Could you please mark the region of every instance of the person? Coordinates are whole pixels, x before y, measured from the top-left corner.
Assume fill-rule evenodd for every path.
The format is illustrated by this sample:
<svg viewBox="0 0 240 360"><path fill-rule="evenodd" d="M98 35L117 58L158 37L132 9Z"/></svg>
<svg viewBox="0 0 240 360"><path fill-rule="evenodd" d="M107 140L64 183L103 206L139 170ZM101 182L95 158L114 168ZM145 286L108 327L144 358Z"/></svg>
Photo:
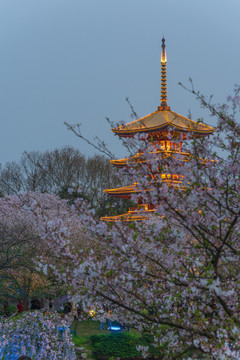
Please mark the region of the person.
<svg viewBox="0 0 240 360"><path fill-rule="evenodd" d="M107 325L109 330L111 327L111 320L110 319L111 315L111 311L108 307L107 314Z"/></svg>
<svg viewBox="0 0 240 360"><path fill-rule="evenodd" d="M98 312L101 316L102 319L100 321L99 330L104 330L104 323L105 325L104 316L104 310L100 309Z"/></svg>
<svg viewBox="0 0 240 360"><path fill-rule="evenodd" d="M72 313L74 317L74 320L78 320L78 310L77 312L78 304L77 303L73 303L72 306Z"/></svg>
<svg viewBox="0 0 240 360"><path fill-rule="evenodd" d="M95 308L91 306L89 310L89 316L90 318L94 318L96 314L96 312Z"/></svg>
<svg viewBox="0 0 240 360"><path fill-rule="evenodd" d="M20 314L23 310L23 305L22 300L19 300L18 304L17 305L17 309Z"/></svg>
<svg viewBox="0 0 240 360"><path fill-rule="evenodd" d="M70 312L71 312L72 308L71 302L68 301L64 303L64 313L67 314Z"/></svg>
<svg viewBox="0 0 240 360"><path fill-rule="evenodd" d="M99 330L104 330L104 326L105 322L101 321L100 320Z"/></svg>
<svg viewBox="0 0 240 360"><path fill-rule="evenodd" d="M17 358L19 359L16 360L31 360L31 358L27 356L24 355Z"/></svg>
<svg viewBox="0 0 240 360"><path fill-rule="evenodd" d="M77 306L77 310L78 318L79 320L81 318L82 310L83 310L82 307L82 303L83 302L79 301Z"/></svg>

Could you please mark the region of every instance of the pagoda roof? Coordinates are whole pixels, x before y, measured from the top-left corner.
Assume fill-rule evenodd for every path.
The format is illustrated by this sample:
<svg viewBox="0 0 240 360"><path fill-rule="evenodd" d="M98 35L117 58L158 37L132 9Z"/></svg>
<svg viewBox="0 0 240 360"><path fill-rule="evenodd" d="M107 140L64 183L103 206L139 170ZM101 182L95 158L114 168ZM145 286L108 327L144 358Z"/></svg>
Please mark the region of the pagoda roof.
<svg viewBox="0 0 240 360"><path fill-rule="evenodd" d="M146 162L146 160L143 156L144 153L142 152L138 152L137 154L128 158L128 157L122 159L118 159L110 160L110 163L118 167L122 167L133 163L142 163ZM182 155L183 159L183 161L187 161L190 156L190 153L188 152L177 151L171 150L168 151L164 150L157 150L156 153L156 160L157 158L158 160L157 155L161 154L162 156L162 158L172 157L174 158L176 154L178 154Z"/></svg>
<svg viewBox="0 0 240 360"><path fill-rule="evenodd" d="M139 208L130 208L128 212L120 215L110 216L106 217L102 217L101 220L113 222L122 221L128 222L131 221L140 221L149 219L149 215L154 213L155 212L155 208L151 207L148 206L150 205L139 205Z"/></svg>
<svg viewBox="0 0 240 360"><path fill-rule="evenodd" d="M109 189L105 189L104 192L113 197L126 198L131 198L131 194L138 194L142 192L142 190L141 190L137 188L138 184L136 181L135 183L131 185L118 188ZM181 183L181 179L180 178L184 176L182 175L167 174L162 174L161 176L162 180L160 181L165 182L166 182L171 186L178 188ZM152 190L151 188L149 189L145 189L144 191L147 192ZM179 178L174 178L176 176Z"/></svg>
<svg viewBox="0 0 240 360"><path fill-rule="evenodd" d="M198 136L205 136L214 133L214 128L199 122L194 121L176 113L177 112L171 111L168 107L164 108L160 107L158 108L160 109L146 116L122 126L112 129L114 133L120 136L127 137L133 135L137 133L151 133L158 132L164 130L171 130L179 132L188 132Z"/></svg>
<svg viewBox="0 0 240 360"><path fill-rule="evenodd" d="M104 192L111 196L116 197L130 198L131 196L131 194L136 193L141 191L137 191L136 188L137 183L134 183L133 185L110 189L105 189Z"/></svg>
<svg viewBox="0 0 240 360"><path fill-rule="evenodd" d="M101 217L101 220L106 221L112 222L123 221L127 222L132 221L139 221L146 220L150 217L146 214L146 216L145 216L141 214L137 214L125 213L125 214L113 216L105 217Z"/></svg>

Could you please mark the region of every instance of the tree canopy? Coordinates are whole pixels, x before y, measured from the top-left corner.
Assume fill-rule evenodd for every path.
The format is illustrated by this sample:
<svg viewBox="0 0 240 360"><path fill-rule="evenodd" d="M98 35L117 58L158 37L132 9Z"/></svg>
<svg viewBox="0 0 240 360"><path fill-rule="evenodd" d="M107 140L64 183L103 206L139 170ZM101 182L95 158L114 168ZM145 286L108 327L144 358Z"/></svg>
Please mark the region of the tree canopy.
<svg viewBox="0 0 240 360"><path fill-rule="evenodd" d="M191 90L216 119L216 131L211 137L198 139L189 137L184 143L186 151L191 153L187 162L180 156L161 157L150 142L144 151L145 162L131 167L131 175L138 183L138 189L142 190L143 202L155 205L157 211L147 221L129 224L121 221L111 224L98 221L85 201L81 199L76 200L75 205L79 223L88 237L101 245L103 253L93 251L75 254L73 259L74 271L71 278L69 270L66 266L64 277L70 281L77 294L84 296L86 308L94 303L98 307L108 306L112 308L112 316L117 320L131 324L140 330L151 332L154 336L156 345L164 349L164 359L182 358L187 359L199 359L199 355L212 359L238 359L240 343L239 330L240 313L239 302L239 263L240 248L239 235L239 204L240 188L239 175L240 153L240 125L238 120L240 105L239 88L235 88L234 96L228 99L229 103L219 106L214 106L193 89ZM176 186L162 180L161 174L181 174L181 182ZM47 229L42 236L51 238L52 232ZM68 236L64 236L59 244L67 243ZM56 244L56 252L62 248ZM149 176L149 172L153 172L154 176Z"/></svg>

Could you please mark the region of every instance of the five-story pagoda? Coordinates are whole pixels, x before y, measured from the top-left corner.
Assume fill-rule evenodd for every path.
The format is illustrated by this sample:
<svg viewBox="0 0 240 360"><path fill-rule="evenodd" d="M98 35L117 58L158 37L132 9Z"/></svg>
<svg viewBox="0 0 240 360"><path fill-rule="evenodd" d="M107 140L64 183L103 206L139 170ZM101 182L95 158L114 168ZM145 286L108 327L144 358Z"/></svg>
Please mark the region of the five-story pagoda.
<svg viewBox="0 0 240 360"><path fill-rule="evenodd" d="M166 70L167 58L165 46L165 38L162 39L161 64L161 103L157 110L146 116L137 120L113 129L113 132L120 137L133 137L137 134L141 140L150 141L158 146L157 153L162 156L173 156L177 153L187 160L190 154L182 151L182 142L176 141L180 134L182 140L192 137L201 137L213 134L214 128L209 126L192 120L178 114L170 109L167 103L167 79ZM152 213L156 210L152 204L142 204L141 190L138 187L138 182L131 185L113 189L107 189L103 191L110 196L121 198L131 199L133 194L138 194L138 205L134 208L130 208L127 213L115 216L103 217L102 220L107 221L134 221L147 219L150 213ZM129 158L114 160L109 161L116 167L126 167L134 163L140 163L144 161L141 151ZM170 179L166 174L161 174L162 181L168 181L173 185L181 182L181 175L172 175Z"/></svg>

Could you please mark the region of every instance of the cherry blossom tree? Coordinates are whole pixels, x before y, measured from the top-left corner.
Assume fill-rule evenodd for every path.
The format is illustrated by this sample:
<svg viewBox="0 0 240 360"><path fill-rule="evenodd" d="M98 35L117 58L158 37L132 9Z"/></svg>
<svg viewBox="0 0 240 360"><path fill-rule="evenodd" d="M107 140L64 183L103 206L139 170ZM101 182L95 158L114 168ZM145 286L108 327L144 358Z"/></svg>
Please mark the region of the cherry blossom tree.
<svg viewBox="0 0 240 360"><path fill-rule="evenodd" d="M17 360L20 355L24 355L28 356L32 359L38 360L42 359L55 360L75 360L76 356L73 342L72 341L69 328L67 323L54 313L48 314L44 314L37 312L25 313L21 318L13 320L14 319L6 319L0 322L0 355L1 359L6 360L8 359Z"/></svg>
<svg viewBox="0 0 240 360"><path fill-rule="evenodd" d="M240 154L240 126L238 118L240 107L239 87L235 87L234 96L228 98L228 103L220 106L214 106L192 88L191 91L216 120L216 131L211 137L198 139L189 137L184 143L187 158L178 155L160 158L156 144L148 144L144 150L145 161L140 165L131 164L130 175L138 183L137 188L143 198L143 202L153 204L157 210L147 221L131 223L119 222L109 224L98 220L85 201L78 199L75 204L75 210L80 226L90 240L99 245L98 251L91 250L73 253L69 247L66 254L71 260L71 267L65 266L64 272L55 264L55 272L59 278L68 282L77 295L81 294L87 310L94 302L96 309L108 306L112 308L112 317L121 322L128 323L142 331L150 332L154 335L155 343L161 351L164 359L198 359L202 356L211 359L240 359L240 314L239 269L240 263L239 220L240 212L239 203L240 187L239 176ZM55 219L48 228L43 229L42 236L51 242L60 235L60 243L56 242L56 251L58 255L72 237L65 231L64 236ZM162 180L161 174L181 175L181 181L174 187L172 182Z"/></svg>
<svg viewBox="0 0 240 360"><path fill-rule="evenodd" d="M51 221L56 219L63 232L68 230L71 235L71 243L68 244L73 252L78 250L85 245L84 236L77 221L75 213L73 213L67 201L61 199L57 196L52 194L45 194L29 192L29 193L7 196L0 199L0 276L1 292L0 296L2 300L7 300L11 297L26 300L33 296L52 297L63 291L66 292L67 287L65 283L62 285L56 282L54 274L50 271L46 272L48 265L52 265L56 262L60 265L64 260L64 250L61 254L61 260L56 254L55 249L53 252L54 242L50 246L46 239L40 236L43 231L46 227L51 227ZM41 257L42 269L38 266ZM24 301L25 309L27 309L27 301ZM56 240L60 246L60 237Z"/></svg>

